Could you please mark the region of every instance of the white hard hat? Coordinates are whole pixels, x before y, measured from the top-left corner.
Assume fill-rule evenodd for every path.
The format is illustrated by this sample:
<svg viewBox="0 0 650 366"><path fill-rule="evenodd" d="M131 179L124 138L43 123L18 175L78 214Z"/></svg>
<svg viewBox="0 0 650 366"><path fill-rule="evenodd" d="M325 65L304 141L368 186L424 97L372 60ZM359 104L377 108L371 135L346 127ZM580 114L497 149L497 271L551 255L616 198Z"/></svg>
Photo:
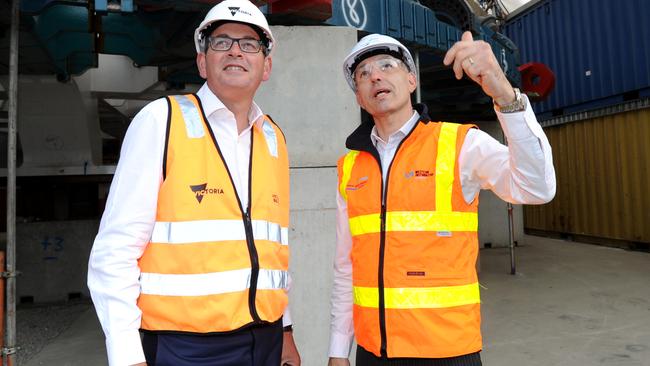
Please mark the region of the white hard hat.
<svg viewBox="0 0 650 366"><path fill-rule="evenodd" d="M416 74L416 69L415 64L412 56L408 49L401 43L392 37L380 34L371 34L364 37L356 44L345 58L343 64L343 71L346 79L352 90L357 90L353 78L353 73L359 63L368 57L379 54L387 54L392 55L403 61L407 66L410 72Z"/></svg>
<svg viewBox="0 0 650 366"><path fill-rule="evenodd" d="M248 0L224 0L212 8L207 14L204 19L196 29L194 33L194 40L197 53L204 52L205 35L203 33L212 23L221 21L228 22L236 22L248 24L261 31L267 39L268 43L267 48L269 54L272 51L275 41L267 21L263 13L252 3Z"/></svg>

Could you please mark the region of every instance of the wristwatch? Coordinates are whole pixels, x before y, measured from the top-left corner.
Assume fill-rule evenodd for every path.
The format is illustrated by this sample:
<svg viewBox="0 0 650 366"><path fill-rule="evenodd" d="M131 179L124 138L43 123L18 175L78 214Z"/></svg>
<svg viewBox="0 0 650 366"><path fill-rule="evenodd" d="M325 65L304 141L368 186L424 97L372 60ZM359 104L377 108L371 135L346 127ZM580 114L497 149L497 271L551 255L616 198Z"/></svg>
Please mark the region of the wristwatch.
<svg viewBox="0 0 650 366"><path fill-rule="evenodd" d="M283 327L283 332L292 332L293 330L293 329L292 325L288 325Z"/></svg>
<svg viewBox="0 0 650 366"><path fill-rule="evenodd" d="M515 95L515 100L508 104L501 106L495 102L493 102L497 110L502 113L507 113L520 112L526 110L526 99L522 95L518 88L513 88Z"/></svg>

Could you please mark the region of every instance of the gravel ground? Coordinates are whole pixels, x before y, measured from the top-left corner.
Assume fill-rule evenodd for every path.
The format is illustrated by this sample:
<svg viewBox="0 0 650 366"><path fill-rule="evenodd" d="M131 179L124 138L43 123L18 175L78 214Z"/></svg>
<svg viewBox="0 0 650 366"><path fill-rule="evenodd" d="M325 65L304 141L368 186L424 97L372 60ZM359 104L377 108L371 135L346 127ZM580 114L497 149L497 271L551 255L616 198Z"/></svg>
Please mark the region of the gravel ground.
<svg viewBox="0 0 650 366"><path fill-rule="evenodd" d="M69 328L72 323L83 313L92 306L91 300L76 300L63 303L39 304L22 304L17 306L16 312L17 344L20 348L17 355L17 365L22 365L35 355L50 341Z"/></svg>

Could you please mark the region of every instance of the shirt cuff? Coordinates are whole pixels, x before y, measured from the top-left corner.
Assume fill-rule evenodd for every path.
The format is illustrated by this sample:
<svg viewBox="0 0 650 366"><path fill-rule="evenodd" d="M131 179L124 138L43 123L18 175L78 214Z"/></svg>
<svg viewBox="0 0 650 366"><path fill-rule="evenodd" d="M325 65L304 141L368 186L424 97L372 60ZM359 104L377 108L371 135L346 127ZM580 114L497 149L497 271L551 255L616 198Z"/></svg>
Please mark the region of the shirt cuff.
<svg viewBox="0 0 650 366"><path fill-rule="evenodd" d="M107 353L110 366L126 366L141 363L146 361L139 332L138 330L133 330L112 335L106 339Z"/></svg>
<svg viewBox="0 0 650 366"><path fill-rule="evenodd" d="M340 358L349 358L350 353L353 342L353 335L340 334L336 332L332 332L330 336L329 357Z"/></svg>
<svg viewBox="0 0 650 366"><path fill-rule="evenodd" d="M292 322L290 311L288 306L287 306L284 313L282 317L282 323L283 327L294 324Z"/></svg>
<svg viewBox="0 0 650 366"><path fill-rule="evenodd" d="M521 96L526 99L526 109L520 112L506 113L501 113L495 107L495 112L507 138L512 141L526 140L532 137L537 137L534 132L537 129L541 129L526 95Z"/></svg>

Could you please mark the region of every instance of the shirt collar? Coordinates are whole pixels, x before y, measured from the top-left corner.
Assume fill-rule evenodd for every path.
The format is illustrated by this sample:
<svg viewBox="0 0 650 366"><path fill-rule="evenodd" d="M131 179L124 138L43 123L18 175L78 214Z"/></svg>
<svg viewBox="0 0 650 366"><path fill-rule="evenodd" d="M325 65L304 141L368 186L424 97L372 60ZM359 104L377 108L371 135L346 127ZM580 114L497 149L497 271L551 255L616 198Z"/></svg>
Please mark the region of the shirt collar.
<svg viewBox="0 0 650 366"><path fill-rule="evenodd" d="M402 127L393 133L389 136L387 141L383 141L379 135L377 129L376 125L372 127L371 134L371 139L374 146L376 147L379 142L386 144L394 143L398 143L411 131L414 126L418 121L420 117L419 113L414 110L412 115L410 119L404 123Z"/></svg>
<svg viewBox="0 0 650 366"><path fill-rule="evenodd" d="M200 100L206 117L208 117L218 111L231 113L223 103L209 88L207 82L206 82L196 93ZM248 114L249 126L257 122L261 124L263 120L262 117L263 113L257 104L253 101Z"/></svg>

